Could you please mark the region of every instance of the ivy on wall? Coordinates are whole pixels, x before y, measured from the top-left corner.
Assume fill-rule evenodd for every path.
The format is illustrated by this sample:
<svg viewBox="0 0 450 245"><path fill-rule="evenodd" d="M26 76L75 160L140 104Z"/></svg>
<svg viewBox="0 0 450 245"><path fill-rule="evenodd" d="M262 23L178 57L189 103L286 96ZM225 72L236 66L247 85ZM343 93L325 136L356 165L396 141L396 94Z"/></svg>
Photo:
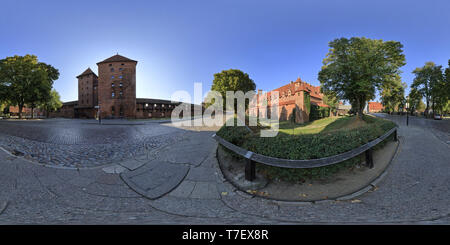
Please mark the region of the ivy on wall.
<svg viewBox="0 0 450 245"><path fill-rule="evenodd" d="M310 99L310 93L305 91L303 91L304 93L304 103L306 110L306 112L309 116L310 112L310 106L311 108Z"/></svg>

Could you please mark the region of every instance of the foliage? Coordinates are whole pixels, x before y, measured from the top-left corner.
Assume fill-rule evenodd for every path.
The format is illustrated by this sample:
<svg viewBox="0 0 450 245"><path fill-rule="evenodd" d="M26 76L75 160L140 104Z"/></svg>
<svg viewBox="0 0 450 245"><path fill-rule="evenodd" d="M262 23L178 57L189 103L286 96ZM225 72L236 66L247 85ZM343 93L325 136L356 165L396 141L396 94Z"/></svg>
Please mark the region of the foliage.
<svg viewBox="0 0 450 245"><path fill-rule="evenodd" d="M395 108L397 108L404 103L405 95L405 90L407 86L407 84L405 83L401 83L400 80L397 80L391 84L382 86L381 96L381 100L383 105L386 112L390 113L394 112Z"/></svg>
<svg viewBox="0 0 450 245"><path fill-rule="evenodd" d="M428 62L422 67L416 68L413 72L415 76L414 80L410 88L417 90L421 97L425 97L426 104L425 115L429 117L430 103L431 102L434 108L432 109L442 109L444 103L446 103L448 99L448 91L444 88L447 86L444 80L444 76L442 70L442 66L438 66L433 62Z"/></svg>
<svg viewBox="0 0 450 245"><path fill-rule="evenodd" d="M61 107L62 107L62 102L61 102L59 93L56 90L52 89L50 95L50 99L40 104L40 108L44 109L47 113L47 114L51 112L55 111Z"/></svg>
<svg viewBox="0 0 450 245"><path fill-rule="evenodd" d="M308 114L309 116L311 107L310 97L310 93L309 93L305 91L304 92L304 105L306 109L306 114Z"/></svg>
<svg viewBox="0 0 450 245"><path fill-rule="evenodd" d="M323 118L331 116L330 115L330 108L326 107L321 107L317 105L311 105L311 107L310 120L312 121Z"/></svg>
<svg viewBox="0 0 450 245"><path fill-rule="evenodd" d="M391 41L375 40L364 38L353 37L349 39L345 38L335 39L329 43L330 50L323 62L324 65L319 73L319 77L324 93L331 91L335 93L338 98L348 100L361 118L366 102L374 98L376 90L381 88L381 86L388 86L398 80L400 72L399 68L405 64L405 57L402 50L403 46L400 42Z"/></svg>
<svg viewBox="0 0 450 245"><path fill-rule="evenodd" d="M333 131L324 131L320 133L292 135L281 132L275 137L260 137L255 133L251 133L243 127L228 127L224 126L216 133L222 138L251 151L268 156L289 159L316 159L336 155L354 149L375 139L396 126L393 122L382 119L369 116L363 116L364 121L368 124L357 128L337 130ZM346 168L359 162L358 157L356 159L325 167L309 169L289 169L261 166L262 171L274 178L280 178L291 181L306 178L325 177L343 168ZM349 119L355 117L345 117Z"/></svg>
<svg viewBox="0 0 450 245"><path fill-rule="evenodd" d="M226 108L226 92L231 91L235 92L238 91L242 91L244 94L249 91L254 91L256 88L256 86L252 79L250 79L249 75L237 69L230 69L228 70L223 70L222 72L214 74L214 78L211 90L219 92L222 96L224 104L224 111ZM246 102L246 108L248 108L248 102ZM212 100L211 104L215 102ZM235 111L236 109L236 103L235 105Z"/></svg>
<svg viewBox="0 0 450 245"><path fill-rule="evenodd" d="M339 105L339 100L336 95L337 94L332 91L328 91L327 94L324 94L323 99L323 103L329 106L330 107L330 111L334 113L335 112L336 112Z"/></svg>
<svg viewBox="0 0 450 245"><path fill-rule="evenodd" d="M58 70L51 66L38 61L37 57L33 55L18 56L8 57L0 61L0 83L2 87L2 93L3 99L7 99L12 105L19 105L19 118L21 118L22 109L26 103L33 108L41 103L49 100L51 95L50 93L54 80L58 79L59 75Z"/></svg>

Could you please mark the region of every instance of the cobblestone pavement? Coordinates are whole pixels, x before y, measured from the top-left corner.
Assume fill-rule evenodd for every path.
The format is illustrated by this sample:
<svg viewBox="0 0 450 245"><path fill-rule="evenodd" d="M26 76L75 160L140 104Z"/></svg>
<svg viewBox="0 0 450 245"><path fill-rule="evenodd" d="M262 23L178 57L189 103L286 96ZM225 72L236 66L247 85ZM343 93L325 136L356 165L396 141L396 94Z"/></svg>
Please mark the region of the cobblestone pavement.
<svg viewBox="0 0 450 245"><path fill-rule="evenodd" d="M215 128L176 128L169 124L148 124L121 129L125 132L146 129L150 132L155 131L154 138L165 136L176 140L163 143L151 149L152 154L142 155L93 169L60 169L38 165L0 150L0 224L203 224L275 224L320 223L393 223L448 224L450 215L450 177L449 146L440 140L426 128L415 125L405 126L400 124L399 135L401 144L386 176L373 191L349 201L328 201L313 203L282 203L249 196L238 191L223 179L216 160L216 143L211 138ZM50 139L44 142L35 137L35 142L52 144ZM389 117L399 123L402 118ZM2 129L0 138L7 137Z"/></svg>
<svg viewBox="0 0 450 245"><path fill-rule="evenodd" d="M113 125L114 120L109 121L107 125L99 125L93 120L79 120L53 119L42 121L0 121L0 146L11 152L17 151L28 159L39 163L63 167L80 168L85 168L99 166L138 157L146 156L148 152L161 146L175 142L185 133L172 127L162 127L157 123L147 123L124 125L122 120Z"/></svg>

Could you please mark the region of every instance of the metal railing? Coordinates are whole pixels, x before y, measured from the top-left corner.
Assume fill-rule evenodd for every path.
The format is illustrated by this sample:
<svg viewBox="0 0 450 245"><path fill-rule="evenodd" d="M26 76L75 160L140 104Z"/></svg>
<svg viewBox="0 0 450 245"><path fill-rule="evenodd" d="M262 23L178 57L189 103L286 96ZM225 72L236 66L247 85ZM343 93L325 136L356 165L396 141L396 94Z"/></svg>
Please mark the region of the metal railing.
<svg viewBox="0 0 450 245"><path fill-rule="evenodd" d="M215 134L212 137L221 145L238 155L246 159L245 174L245 179L251 181L255 180L256 172L255 162L272 166L286 168L316 168L336 164L352 158L365 152L366 162L369 168L373 168L374 165L373 160L373 153L372 148L392 134L394 134L394 140L397 141L397 127L394 127L383 135L361 146L346 152L332 156L316 159L300 160L284 159L262 155L245 149L229 142Z"/></svg>

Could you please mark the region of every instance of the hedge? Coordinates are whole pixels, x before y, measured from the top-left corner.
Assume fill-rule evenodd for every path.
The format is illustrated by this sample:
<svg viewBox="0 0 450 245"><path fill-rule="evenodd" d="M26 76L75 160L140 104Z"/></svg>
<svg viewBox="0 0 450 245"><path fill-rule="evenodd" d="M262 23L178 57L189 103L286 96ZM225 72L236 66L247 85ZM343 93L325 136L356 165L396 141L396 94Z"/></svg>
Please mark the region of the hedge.
<svg viewBox="0 0 450 245"><path fill-rule="evenodd" d="M364 115L363 119L368 123L361 127L353 129L339 130L331 132L313 134L291 135L280 133L275 137L259 137L258 132L250 132L244 127L231 127L223 126L217 133L217 135L234 144L246 149L263 155L280 158L300 160L303 159L316 159L331 156L349 151L373 140L379 137L397 125L393 122L379 118ZM297 181L306 178L326 177L342 168L352 167L361 161L357 157L338 164L318 168L308 169L289 169L273 167L260 164L258 168L268 174L270 178L279 178L291 181Z"/></svg>

